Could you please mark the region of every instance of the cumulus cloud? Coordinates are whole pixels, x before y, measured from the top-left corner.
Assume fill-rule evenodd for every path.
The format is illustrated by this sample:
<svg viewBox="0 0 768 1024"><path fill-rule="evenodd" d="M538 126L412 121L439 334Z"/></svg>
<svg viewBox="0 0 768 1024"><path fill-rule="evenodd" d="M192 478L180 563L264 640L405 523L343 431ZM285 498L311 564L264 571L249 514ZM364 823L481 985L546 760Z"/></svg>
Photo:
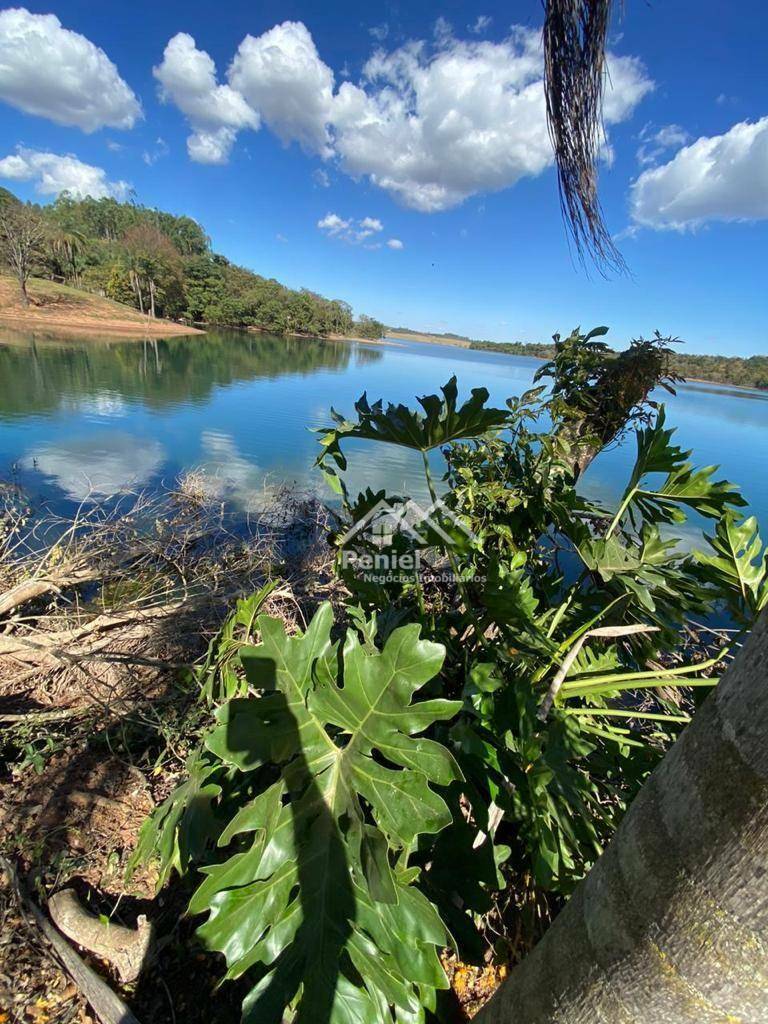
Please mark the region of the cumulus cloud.
<svg viewBox="0 0 768 1024"><path fill-rule="evenodd" d="M321 230L332 236L337 235L346 230L350 227L352 221L343 219L336 214L330 212L317 222L317 227Z"/></svg>
<svg viewBox="0 0 768 1024"><path fill-rule="evenodd" d="M367 216L357 220L353 218L342 218L338 214L330 212L317 222L317 227L330 237L339 238L350 244L360 244L383 231L383 224L380 219ZM372 244L368 243L368 247L375 248L380 248L380 243Z"/></svg>
<svg viewBox="0 0 768 1024"><path fill-rule="evenodd" d="M740 221L768 219L768 116L756 122L740 122L722 135L703 137L683 148L668 162L643 172L632 186L630 199L631 215L635 225L659 229L683 230L696 228L709 221Z"/></svg>
<svg viewBox="0 0 768 1024"><path fill-rule="evenodd" d="M404 247L404 243L400 239L394 238L389 238L386 244L389 248L395 250L402 250Z"/></svg>
<svg viewBox="0 0 768 1024"><path fill-rule="evenodd" d="M690 135L680 125L671 124L656 130L647 125L640 133L641 144L637 151L638 162L643 166L655 165L667 151L681 147L690 141Z"/></svg>
<svg viewBox="0 0 768 1024"><path fill-rule="evenodd" d="M332 154L328 125L332 105L334 77L332 71L320 58L311 35L304 24L299 22L285 22L257 37L248 35L241 42L229 71L229 81L253 108L259 111L264 121L285 144L296 140L307 152L328 156Z"/></svg>
<svg viewBox="0 0 768 1024"><path fill-rule="evenodd" d="M12 8L0 12L0 98L23 112L47 118L59 124L77 127L88 133L103 127L130 129L141 116L141 107L137 98L103 50L79 33L66 29L54 14L33 14L23 8Z"/></svg>
<svg viewBox="0 0 768 1024"><path fill-rule="evenodd" d="M361 230L362 230L370 234L383 231L383 224L378 218L366 217L359 222Z"/></svg>
<svg viewBox="0 0 768 1024"><path fill-rule="evenodd" d="M35 191L41 195L57 195L66 190L79 199L88 195L94 198L113 197L121 200L126 198L131 187L126 181L108 181L104 169L82 162L71 154L61 155L22 147L18 147L16 152L0 160L0 178L16 181L35 181Z"/></svg>
<svg viewBox="0 0 768 1024"><path fill-rule="evenodd" d="M378 48L364 66L360 82L343 81L336 87L333 72L322 60L305 25L288 21L257 37L248 36L242 41L228 72L229 87L286 143L297 141L307 152L336 159L342 170L354 178L366 178L408 206L426 212L448 209L476 194L508 188L525 176L536 176L553 164L553 153L547 129L543 85L543 59L540 33L515 27L503 42L456 40L449 22L437 20L433 42L411 42L391 51ZM634 57L609 55L603 115L608 127L626 120L653 86L641 62ZM206 95L215 85L215 70L210 64ZM228 136L220 148L224 160L232 140ZM239 129L233 123L219 130L234 133ZM611 152L607 138L603 148L607 158ZM183 83L175 90L183 96Z"/></svg>
<svg viewBox="0 0 768 1024"><path fill-rule="evenodd" d="M153 69L153 74L160 84L160 97L165 102L172 102L188 119L193 130L187 141L188 154L196 162L217 164L226 163L239 130L245 128L257 130L260 124L259 114L251 108L241 94L230 86L218 83L215 65L209 54L197 48L194 38L186 33L178 33L167 43L161 64Z"/></svg>

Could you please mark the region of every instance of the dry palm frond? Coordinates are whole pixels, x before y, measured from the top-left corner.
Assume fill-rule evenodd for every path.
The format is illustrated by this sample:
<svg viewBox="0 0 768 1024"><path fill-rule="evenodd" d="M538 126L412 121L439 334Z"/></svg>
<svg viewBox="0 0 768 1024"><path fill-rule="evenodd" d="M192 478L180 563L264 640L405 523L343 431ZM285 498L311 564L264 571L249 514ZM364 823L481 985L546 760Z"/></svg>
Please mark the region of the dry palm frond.
<svg viewBox="0 0 768 1024"><path fill-rule="evenodd" d="M605 73L605 50L612 0L546 0L544 32L545 69L545 88L548 126L555 153L562 212L581 262L588 254L603 275L608 271L623 272L626 266L606 227L597 188L599 150L604 136L601 111Z"/></svg>

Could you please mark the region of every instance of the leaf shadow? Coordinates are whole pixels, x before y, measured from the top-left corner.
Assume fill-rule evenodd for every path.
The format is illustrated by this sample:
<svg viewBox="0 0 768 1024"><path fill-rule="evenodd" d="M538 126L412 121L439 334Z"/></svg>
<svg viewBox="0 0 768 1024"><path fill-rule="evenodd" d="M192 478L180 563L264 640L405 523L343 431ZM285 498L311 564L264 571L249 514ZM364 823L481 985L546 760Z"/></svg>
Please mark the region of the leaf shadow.
<svg viewBox="0 0 768 1024"><path fill-rule="evenodd" d="M333 1019L336 1000L347 996L337 993L345 949L352 932L356 914L355 897L340 827L328 804L328 795L318 782L329 769L317 776L311 771L302 743L299 727L284 694L276 687L276 665L272 659L260 659L264 690L269 694L269 722L272 729L278 730L280 754L292 817L293 845L297 860L297 891L292 892L287 914L298 909L302 920L291 941L279 954L270 969L243 1004L243 1024L281 1024L285 1008L301 989L300 1002L292 1024L328 1024ZM226 735L232 752L249 751L248 740L239 730L230 727ZM272 928L274 944L280 944L279 924Z"/></svg>

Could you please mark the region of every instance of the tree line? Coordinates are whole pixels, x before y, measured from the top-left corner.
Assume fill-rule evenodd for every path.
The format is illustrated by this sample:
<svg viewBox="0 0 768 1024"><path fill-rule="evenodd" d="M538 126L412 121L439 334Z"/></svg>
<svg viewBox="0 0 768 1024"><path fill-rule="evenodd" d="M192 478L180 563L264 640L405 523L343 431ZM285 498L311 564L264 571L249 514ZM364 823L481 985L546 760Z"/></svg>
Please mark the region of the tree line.
<svg viewBox="0 0 768 1024"><path fill-rule="evenodd" d="M668 357L668 370L679 378L690 380L727 384L758 389L768 389L768 356L758 355L745 358L670 351ZM406 327L389 327L391 331L410 334L416 333L438 340L443 339L447 342L461 341L467 344L469 348L548 360L553 359L557 350L554 342L497 342L473 339L465 335L448 332L418 332ZM608 349L608 358L614 358L618 353ZM671 343L680 339L665 339Z"/></svg>
<svg viewBox="0 0 768 1024"><path fill-rule="evenodd" d="M212 250L204 229L192 218L108 198L76 199L64 192L50 205L22 204L12 192L0 188L0 249L4 260L19 281L22 303L29 304L26 285L30 275L42 276L130 305L147 315L236 327L256 327L275 332L349 335L377 339L385 332L383 323L365 315L355 320L350 304L340 299L329 299L307 289L294 290L237 265Z"/></svg>
<svg viewBox="0 0 768 1024"><path fill-rule="evenodd" d="M671 352L668 358L669 369L680 378L727 384L758 389L768 389L768 356L757 355L746 358L675 352ZM514 342L508 343L472 340L469 348L481 350L500 351L510 354L549 359L554 358L555 344Z"/></svg>

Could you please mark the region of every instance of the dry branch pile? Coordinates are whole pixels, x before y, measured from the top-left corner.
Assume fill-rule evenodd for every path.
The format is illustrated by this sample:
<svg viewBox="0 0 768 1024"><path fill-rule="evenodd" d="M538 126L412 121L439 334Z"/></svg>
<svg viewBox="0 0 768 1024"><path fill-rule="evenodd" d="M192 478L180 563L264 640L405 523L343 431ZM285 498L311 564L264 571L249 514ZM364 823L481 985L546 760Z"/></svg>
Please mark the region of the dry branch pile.
<svg viewBox="0 0 768 1024"><path fill-rule="evenodd" d="M325 537L326 512L314 497L283 490L267 492L257 515L236 516L194 476L158 494L121 495L107 501L84 503L70 520L48 512L34 514L22 496L9 487L0 491L0 759L0 847L33 882L42 901L74 880L93 931L93 914L105 914L118 926L136 927L137 907L152 896L154 878L140 874L130 895L124 892L123 869L147 812L175 785L201 723L193 668L236 600L278 577L282 583L268 597L268 611L292 622L305 623L319 599L333 596L334 584ZM28 993L11 1020L27 1020L39 1010L47 1020L87 1020L78 995L59 1006L55 993L70 992L69 982L56 972L35 943L23 935L12 942L24 950L0 974L0 988ZM159 991L167 1012L168 999L162 985L144 993L122 989L145 1022L160 1010L150 1008ZM96 950L95 965L117 990L121 982L114 964ZM2 935L0 946L9 949L10 936ZM166 984L174 988L172 968Z"/></svg>

